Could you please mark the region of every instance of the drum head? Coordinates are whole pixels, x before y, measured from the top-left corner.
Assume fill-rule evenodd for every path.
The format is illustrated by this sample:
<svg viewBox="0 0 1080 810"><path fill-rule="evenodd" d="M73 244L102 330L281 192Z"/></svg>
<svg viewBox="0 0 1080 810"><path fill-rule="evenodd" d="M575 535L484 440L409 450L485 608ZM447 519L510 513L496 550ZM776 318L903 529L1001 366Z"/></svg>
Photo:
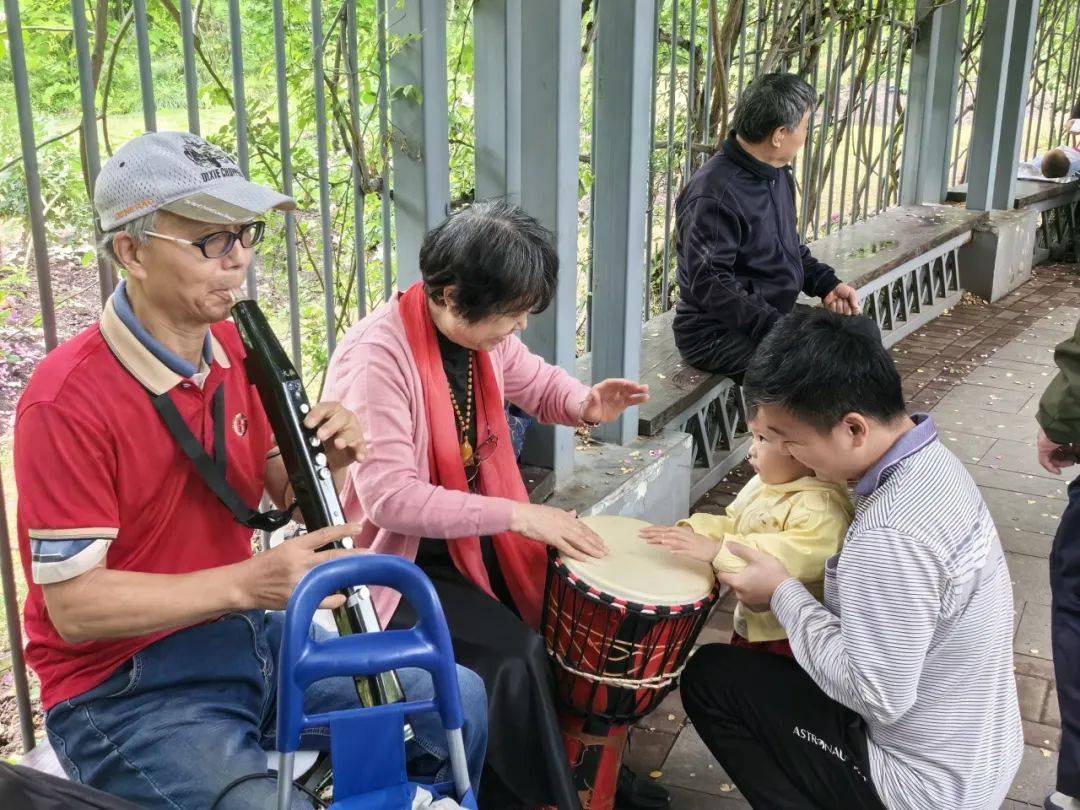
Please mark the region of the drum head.
<svg viewBox="0 0 1080 810"><path fill-rule="evenodd" d="M643 521L617 516L604 516L583 517L582 521L603 538L610 552L605 557L584 562L560 555L560 561L572 573L585 582L608 595L623 600L647 605L668 606L692 604L708 596L715 584L715 577L710 564L672 553L662 546L649 545L639 535L640 530L651 525Z"/></svg>

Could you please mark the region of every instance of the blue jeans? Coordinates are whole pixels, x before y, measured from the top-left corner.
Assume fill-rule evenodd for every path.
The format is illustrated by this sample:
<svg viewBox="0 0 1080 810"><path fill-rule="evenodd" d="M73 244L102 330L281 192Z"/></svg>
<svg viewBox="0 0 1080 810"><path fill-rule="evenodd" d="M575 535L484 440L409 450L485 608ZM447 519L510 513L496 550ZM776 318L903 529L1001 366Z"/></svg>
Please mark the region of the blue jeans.
<svg viewBox="0 0 1080 810"><path fill-rule="evenodd" d="M71 778L149 808L208 810L225 787L246 774L267 772L267 751L276 745L276 664L284 614L254 611L228 615L216 621L179 631L142 650L101 685L80 696L58 704L48 711L45 724L52 747ZM474 672L458 667L464 725L463 733L473 787L478 784L487 742L486 696L483 683ZM416 776L441 781L448 778L446 739L437 713L427 713L410 718L416 736L406 749L410 769ZM262 810L275 806L276 778L250 779L228 791L217 806L222 810ZM306 694L307 713L355 707L358 702L352 679L335 678L313 684ZM432 698L432 678L423 670L397 670L408 699ZM304 741L304 748L327 748L328 732L317 735ZM309 798L294 788L293 808L312 808Z"/></svg>

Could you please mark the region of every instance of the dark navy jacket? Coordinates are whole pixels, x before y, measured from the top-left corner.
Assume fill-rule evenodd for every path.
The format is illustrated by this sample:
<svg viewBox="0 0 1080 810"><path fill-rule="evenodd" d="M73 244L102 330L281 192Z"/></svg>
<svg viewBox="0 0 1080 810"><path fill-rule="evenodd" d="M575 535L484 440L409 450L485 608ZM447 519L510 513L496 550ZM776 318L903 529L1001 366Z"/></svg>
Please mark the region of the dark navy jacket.
<svg viewBox="0 0 1080 810"><path fill-rule="evenodd" d="M813 297L826 296L839 282L831 267L814 259L797 234L793 176L790 168L777 169L757 160L739 146L732 133L718 152L693 175L676 201L677 275L681 295L674 320L675 341L682 355L690 364L711 346L722 344L724 355L747 361L778 317L792 311L800 290Z"/></svg>

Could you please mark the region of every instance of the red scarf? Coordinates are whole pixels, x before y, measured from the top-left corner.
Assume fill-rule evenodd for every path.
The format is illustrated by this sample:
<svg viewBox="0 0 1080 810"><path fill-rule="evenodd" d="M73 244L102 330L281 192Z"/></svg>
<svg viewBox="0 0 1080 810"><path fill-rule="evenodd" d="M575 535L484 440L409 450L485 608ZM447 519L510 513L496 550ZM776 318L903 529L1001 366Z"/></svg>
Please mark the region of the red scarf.
<svg viewBox="0 0 1080 810"><path fill-rule="evenodd" d="M460 448L460 436L451 401L449 384L445 372L436 332L428 307L428 299L422 283L416 283L400 297L399 306L407 337L420 374L430 437L429 458L432 485L468 493L469 488ZM529 497L516 462L502 399L488 352L476 351L474 378L478 446L490 432L495 436L495 449L479 466L478 494L528 503ZM547 557L544 545L509 531L494 534L492 539L499 565L517 610L527 624L535 629L539 627ZM453 563L463 575L495 599L483 560L479 537L449 538L448 546Z"/></svg>

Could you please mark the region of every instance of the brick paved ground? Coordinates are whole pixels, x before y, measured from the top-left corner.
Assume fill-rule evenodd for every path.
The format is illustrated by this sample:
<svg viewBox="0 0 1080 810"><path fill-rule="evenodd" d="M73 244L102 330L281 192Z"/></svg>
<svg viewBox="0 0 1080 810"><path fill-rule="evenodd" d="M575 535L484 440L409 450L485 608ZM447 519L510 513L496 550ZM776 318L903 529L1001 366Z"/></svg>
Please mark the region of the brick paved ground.
<svg viewBox="0 0 1080 810"><path fill-rule="evenodd" d="M1031 281L993 306L969 299L897 345L893 351L911 410L933 411L944 442L964 461L983 493L999 531L1013 578L1016 619L1014 650L1026 745L1022 766L1004 807L1014 810L1040 804L1052 785L1061 728L1050 656L1047 560L1052 536L1065 503L1066 481L1046 473L1036 464L1034 415L1040 395L1054 374L1052 346L1071 333L1080 316L1080 285L1074 265L1037 268ZM677 692L644 722L632 741L627 760L641 773L653 772L671 791L675 810L748 807L686 720ZM697 504L700 511L721 511L749 476L741 467ZM730 637L733 604L729 598L714 614L700 642L726 641Z"/></svg>

